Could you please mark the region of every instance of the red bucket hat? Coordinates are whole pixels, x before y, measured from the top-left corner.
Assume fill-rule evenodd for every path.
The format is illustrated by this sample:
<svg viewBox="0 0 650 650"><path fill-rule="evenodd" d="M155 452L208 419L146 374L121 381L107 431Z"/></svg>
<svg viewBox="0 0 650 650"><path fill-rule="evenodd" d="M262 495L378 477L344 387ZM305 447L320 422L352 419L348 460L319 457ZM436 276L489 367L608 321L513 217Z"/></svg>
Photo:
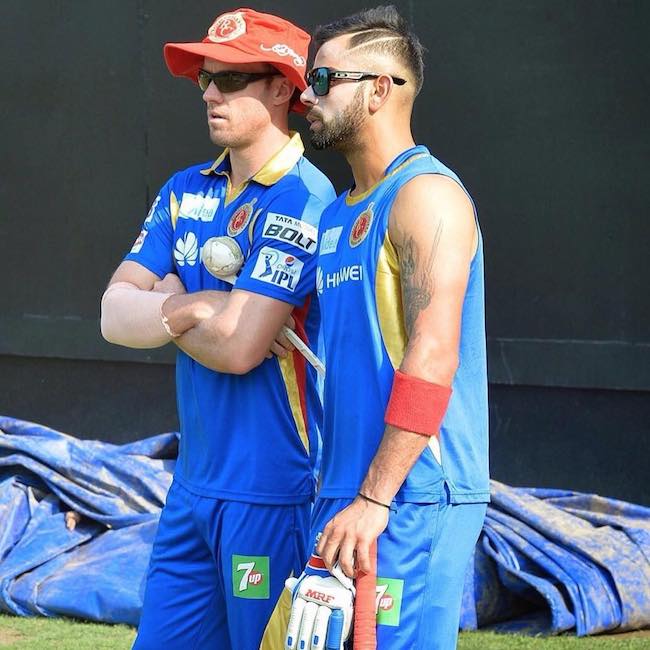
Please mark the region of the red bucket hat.
<svg viewBox="0 0 650 650"><path fill-rule="evenodd" d="M227 63L249 63L258 62L271 64L288 79L302 92L306 87L305 75L310 35L288 21L273 15L262 13L246 8L242 8L218 16L208 30L207 36L199 43L167 43L164 47L164 58L172 75L187 77L196 82L199 68L202 66L204 57ZM304 113L305 107L296 97L291 106L291 110Z"/></svg>

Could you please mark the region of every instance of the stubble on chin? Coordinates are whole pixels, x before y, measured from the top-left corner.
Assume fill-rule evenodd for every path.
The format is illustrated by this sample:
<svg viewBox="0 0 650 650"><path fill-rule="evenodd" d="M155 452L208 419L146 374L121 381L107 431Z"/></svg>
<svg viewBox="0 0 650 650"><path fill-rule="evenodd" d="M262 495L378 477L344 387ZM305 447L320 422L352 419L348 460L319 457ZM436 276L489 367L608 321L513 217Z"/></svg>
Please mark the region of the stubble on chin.
<svg viewBox="0 0 650 650"><path fill-rule="evenodd" d="M223 148L232 148L238 145L239 143L236 138L233 138L232 134L229 134L221 130L214 129L209 127L209 137L211 141L215 146Z"/></svg>
<svg viewBox="0 0 650 650"><path fill-rule="evenodd" d="M355 94L352 101L348 106L327 122L321 119L320 129L316 131L310 131L310 141L315 150L321 150L332 148L343 153L356 148L358 141L358 135L362 128L366 118L363 102L363 95L362 88L359 88Z"/></svg>

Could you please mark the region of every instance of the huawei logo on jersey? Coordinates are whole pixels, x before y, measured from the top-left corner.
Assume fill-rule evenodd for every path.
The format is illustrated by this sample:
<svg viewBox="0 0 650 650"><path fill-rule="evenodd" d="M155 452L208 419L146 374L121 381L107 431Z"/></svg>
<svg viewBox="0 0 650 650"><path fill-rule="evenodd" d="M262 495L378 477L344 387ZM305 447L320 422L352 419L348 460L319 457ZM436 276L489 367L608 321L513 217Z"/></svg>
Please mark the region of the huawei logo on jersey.
<svg viewBox="0 0 650 650"><path fill-rule="evenodd" d="M253 207L257 199L253 199L251 202L244 204L237 209L230 219L227 228L227 232L230 237L235 237L241 233L247 226L250 220L253 211Z"/></svg>
<svg viewBox="0 0 650 650"><path fill-rule="evenodd" d="M178 266L183 266L186 264L189 266L195 266L198 256L198 242L196 236L193 232L189 232L181 239L180 237L176 242L174 250L174 257Z"/></svg>
<svg viewBox="0 0 650 650"><path fill-rule="evenodd" d="M368 233L374 217L373 208L375 202L371 202L368 206L356 219L352 227L349 238L349 243L351 247L356 247L364 240Z"/></svg>

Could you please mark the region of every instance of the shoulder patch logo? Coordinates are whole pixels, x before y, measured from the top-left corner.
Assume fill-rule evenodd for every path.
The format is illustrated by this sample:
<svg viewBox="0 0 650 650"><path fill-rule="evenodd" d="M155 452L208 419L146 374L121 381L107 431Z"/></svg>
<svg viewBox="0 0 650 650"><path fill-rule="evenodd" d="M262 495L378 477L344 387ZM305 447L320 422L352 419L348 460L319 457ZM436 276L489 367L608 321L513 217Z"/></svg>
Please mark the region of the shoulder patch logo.
<svg viewBox="0 0 650 650"><path fill-rule="evenodd" d="M241 11L234 13L229 13L219 16L208 30L208 37L212 42L219 43L233 40L246 33L246 23Z"/></svg>
<svg viewBox="0 0 650 650"><path fill-rule="evenodd" d="M289 291L294 292L300 278L304 264L294 256L290 255L283 251L265 245L260 251L250 278L263 281L281 288L285 288Z"/></svg>
<svg viewBox="0 0 650 650"><path fill-rule="evenodd" d="M198 242L196 236L193 232L187 232L184 237L177 240L174 250L174 256L175 260L179 266L183 266L186 264L189 266L195 266L198 256Z"/></svg>
<svg viewBox="0 0 650 650"><path fill-rule="evenodd" d="M135 241L129 254L135 254L140 252L144 243L146 237L149 232L143 228Z"/></svg>
<svg viewBox="0 0 650 650"><path fill-rule="evenodd" d="M257 200L256 198L250 202L244 204L238 208L236 210L231 217L227 227L227 232L230 237L235 237L241 233L247 226L253 213L254 205Z"/></svg>
<svg viewBox="0 0 650 650"><path fill-rule="evenodd" d="M316 250L318 235L318 231L313 225L298 219L282 214L269 212L265 222L262 237L273 239L290 244L312 255Z"/></svg>
<svg viewBox="0 0 650 650"><path fill-rule="evenodd" d="M151 206L151 207L144 222L145 224L150 223L153 219L155 212L156 209L161 199L161 195L158 195Z"/></svg>
<svg viewBox="0 0 650 650"><path fill-rule="evenodd" d="M373 208L375 202L371 202L365 210L360 214L359 214L352 227L349 238L349 245L354 248L359 245L366 237L368 233L374 217Z"/></svg>

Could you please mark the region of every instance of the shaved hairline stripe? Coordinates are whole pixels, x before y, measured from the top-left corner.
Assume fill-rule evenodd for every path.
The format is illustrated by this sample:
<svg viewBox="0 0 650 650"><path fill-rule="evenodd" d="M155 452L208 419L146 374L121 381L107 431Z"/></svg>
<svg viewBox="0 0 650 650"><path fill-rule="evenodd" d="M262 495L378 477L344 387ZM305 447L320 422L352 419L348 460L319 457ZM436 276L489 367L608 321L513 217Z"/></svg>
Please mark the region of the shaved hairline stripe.
<svg viewBox="0 0 650 650"><path fill-rule="evenodd" d="M375 46L383 42L391 41L404 38L401 36L398 35L394 36L387 36L379 38L372 40L365 41L356 45L347 51L354 51L354 50L366 47Z"/></svg>

